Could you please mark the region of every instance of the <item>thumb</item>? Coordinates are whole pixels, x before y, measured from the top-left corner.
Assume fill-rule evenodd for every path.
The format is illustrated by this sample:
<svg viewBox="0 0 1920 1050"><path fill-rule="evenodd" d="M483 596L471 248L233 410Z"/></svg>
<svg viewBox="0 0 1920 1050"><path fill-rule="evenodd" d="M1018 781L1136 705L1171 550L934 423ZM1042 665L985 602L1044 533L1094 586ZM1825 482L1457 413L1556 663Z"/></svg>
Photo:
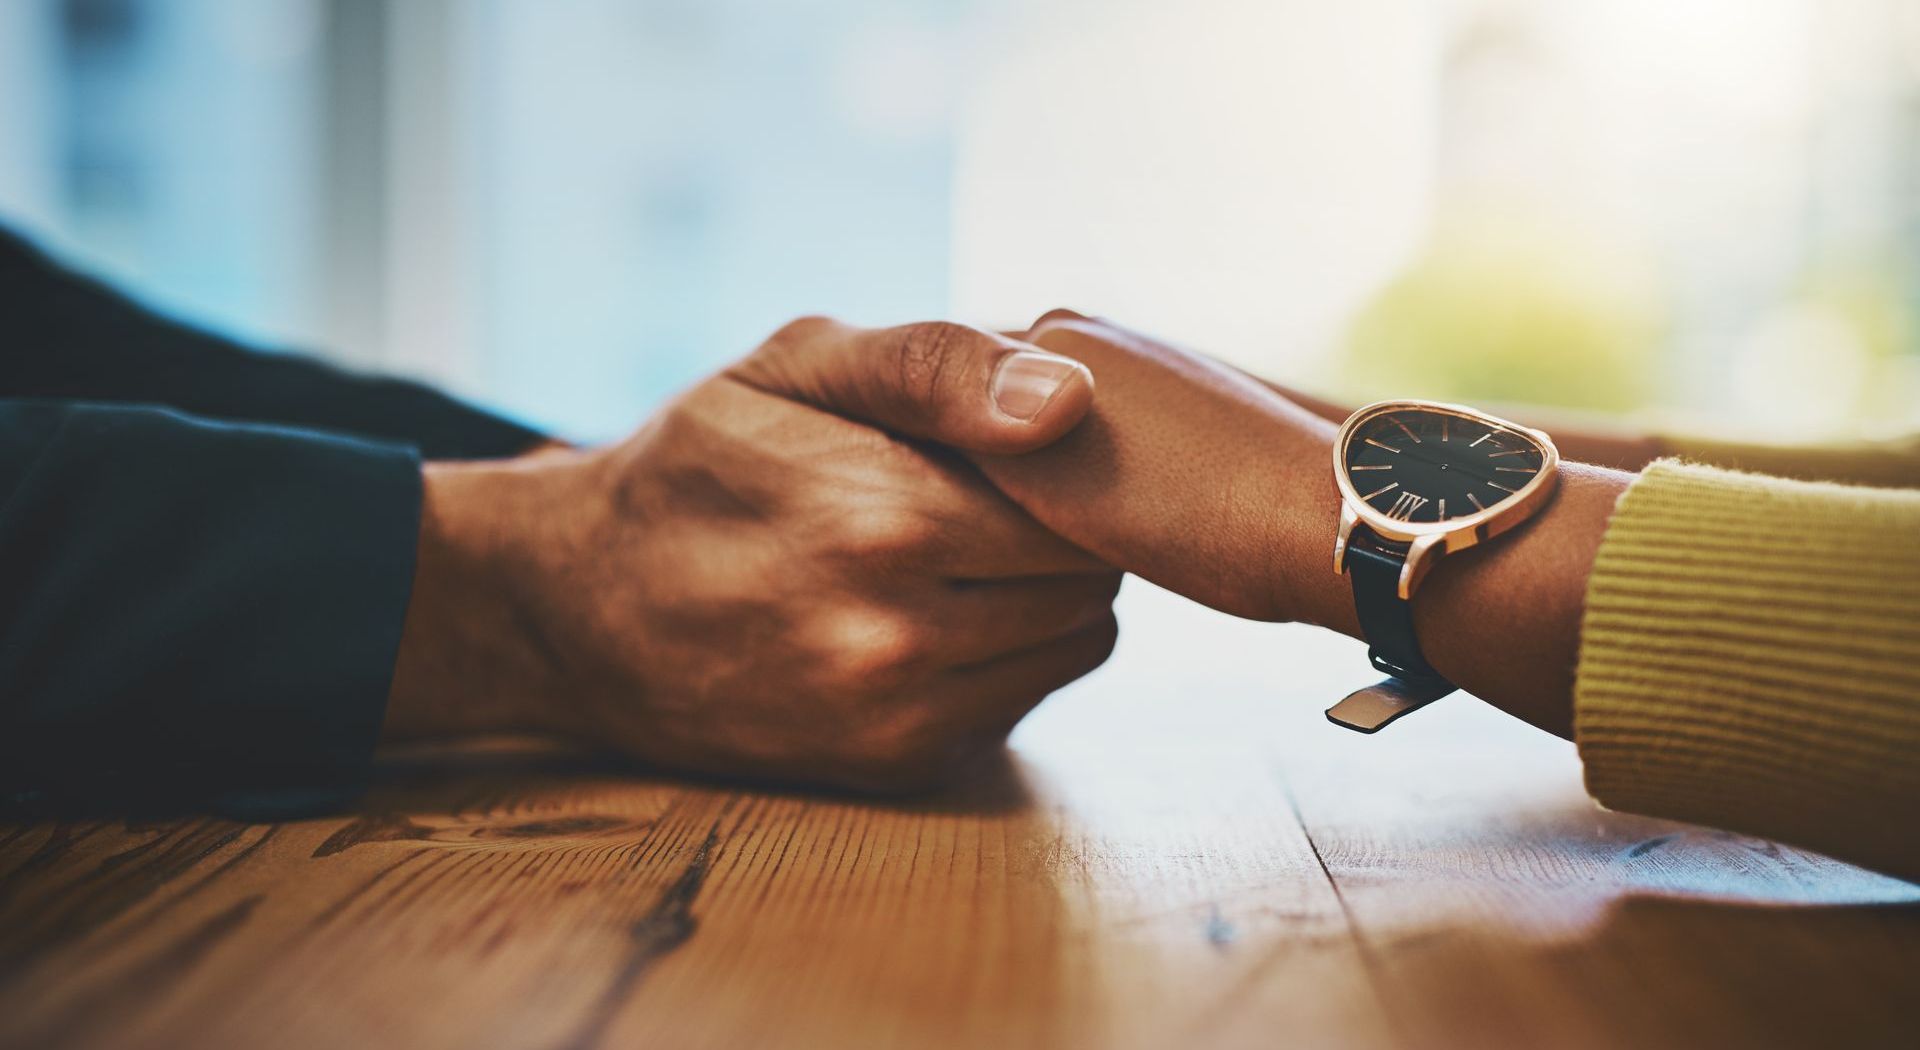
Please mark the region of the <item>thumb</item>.
<svg viewBox="0 0 1920 1050"><path fill-rule="evenodd" d="M821 317L790 322L727 374L754 387L896 433L978 453L1019 454L1051 444L1075 426L1092 406L1093 374L1079 362L1014 339L958 324L931 322L880 329L859 328Z"/></svg>

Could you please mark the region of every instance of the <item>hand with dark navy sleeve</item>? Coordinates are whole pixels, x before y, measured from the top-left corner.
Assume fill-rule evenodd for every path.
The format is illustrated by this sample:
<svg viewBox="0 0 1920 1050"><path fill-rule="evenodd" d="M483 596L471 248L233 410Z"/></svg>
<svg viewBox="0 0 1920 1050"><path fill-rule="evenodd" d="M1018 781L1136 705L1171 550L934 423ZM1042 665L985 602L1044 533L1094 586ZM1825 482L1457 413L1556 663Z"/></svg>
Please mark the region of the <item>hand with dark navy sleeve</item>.
<svg viewBox="0 0 1920 1050"><path fill-rule="evenodd" d="M259 353L155 315L99 285L63 272L17 241L0 238L0 299L8 314L0 390L0 797L25 804L212 806L264 817L337 806L361 789L377 742L499 731L551 733L639 757L665 768L877 789L928 786L990 749L1047 693L1101 663L1112 646L1118 574L1037 524L954 453L1018 454L1058 439L1088 411L1093 380L1080 364L989 333L944 323L865 331L814 318L787 326L749 359L693 389L617 446L573 451L416 384L352 375L300 357Z"/></svg>
<svg viewBox="0 0 1920 1050"><path fill-rule="evenodd" d="M544 442L543 435L410 382L356 375L298 355L260 352L157 314L91 279L66 271L19 238L0 229L0 728L0 798L31 804L212 804L263 812L331 805L356 791L377 737L407 604L417 544L421 454L444 460L511 456Z"/></svg>

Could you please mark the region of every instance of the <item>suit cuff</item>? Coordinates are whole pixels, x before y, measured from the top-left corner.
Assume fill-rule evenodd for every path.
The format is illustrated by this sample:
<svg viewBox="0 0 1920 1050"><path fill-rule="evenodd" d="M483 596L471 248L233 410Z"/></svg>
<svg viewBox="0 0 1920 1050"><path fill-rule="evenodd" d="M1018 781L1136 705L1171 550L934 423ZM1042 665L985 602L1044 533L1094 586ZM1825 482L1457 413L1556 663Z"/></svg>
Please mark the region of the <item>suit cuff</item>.
<svg viewBox="0 0 1920 1050"><path fill-rule="evenodd" d="M277 817L340 805L363 788L380 728L412 584L421 497L419 458L412 448L288 428L211 422L159 408L47 404L40 408L58 417L0 524L0 568L24 587L8 604L24 611L4 640L0 675L23 750L9 764L26 773L22 795L57 802L213 806L249 817Z"/></svg>

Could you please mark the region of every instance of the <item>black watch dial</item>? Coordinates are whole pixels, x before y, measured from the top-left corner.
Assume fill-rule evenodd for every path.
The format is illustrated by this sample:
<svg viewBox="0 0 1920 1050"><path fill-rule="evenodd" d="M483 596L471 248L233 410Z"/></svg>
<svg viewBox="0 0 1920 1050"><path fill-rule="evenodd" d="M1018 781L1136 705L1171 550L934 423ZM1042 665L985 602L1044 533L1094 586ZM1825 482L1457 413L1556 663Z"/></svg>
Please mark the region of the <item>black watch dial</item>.
<svg viewBox="0 0 1920 1050"><path fill-rule="evenodd" d="M1392 409L1363 420L1351 435L1343 454L1348 479L1361 500L1391 518L1411 523L1437 523L1464 517L1491 509L1514 496L1541 471L1544 461L1544 450L1531 436L1471 417L1430 409Z"/></svg>

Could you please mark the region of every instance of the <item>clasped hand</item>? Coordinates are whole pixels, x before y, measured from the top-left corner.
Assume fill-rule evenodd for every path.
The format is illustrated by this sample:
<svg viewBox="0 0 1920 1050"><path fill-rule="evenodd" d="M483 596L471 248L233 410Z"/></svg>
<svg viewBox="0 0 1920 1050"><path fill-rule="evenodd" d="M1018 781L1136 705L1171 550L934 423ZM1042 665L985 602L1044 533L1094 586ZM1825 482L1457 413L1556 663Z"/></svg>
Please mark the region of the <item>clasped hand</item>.
<svg viewBox="0 0 1920 1050"><path fill-rule="evenodd" d="M390 700L389 739L464 732L538 731L594 743L676 770L875 790L927 788L991 749L1046 695L1103 663L1116 641L1112 602L1125 569L1235 614L1276 620L1341 615L1330 573L1306 573L1298 537L1332 529L1324 450L1332 428L1232 370L1078 315L1056 311L1016 339L947 323L869 330L813 318L787 325L748 358L688 391L622 443L592 450L550 449L506 462L428 465L416 586Z"/></svg>

